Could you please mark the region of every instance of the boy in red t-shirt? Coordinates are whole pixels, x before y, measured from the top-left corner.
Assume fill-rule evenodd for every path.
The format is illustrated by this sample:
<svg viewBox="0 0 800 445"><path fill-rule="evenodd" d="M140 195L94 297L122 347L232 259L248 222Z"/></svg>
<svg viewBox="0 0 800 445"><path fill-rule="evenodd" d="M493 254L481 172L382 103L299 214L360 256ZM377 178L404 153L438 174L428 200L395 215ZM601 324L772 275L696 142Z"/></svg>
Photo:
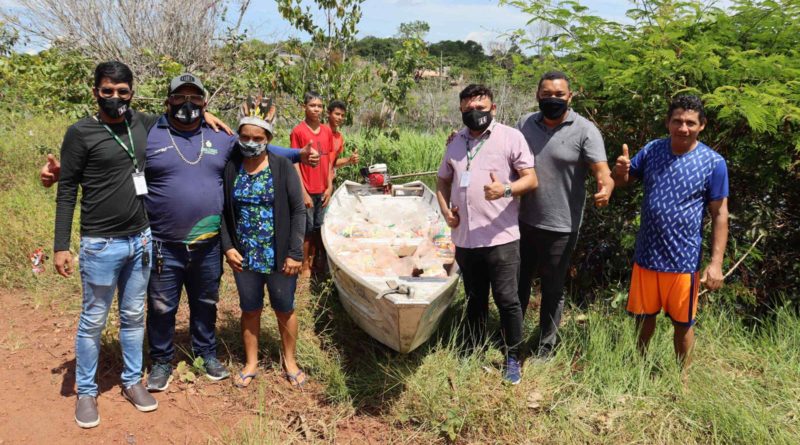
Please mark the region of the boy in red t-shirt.
<svg viewBox="0 0 800 445"><path fill-rule="evenodd" d="M305 112L305 119L294 128L290 135L291 148L300 149L310 143L313 149L319 152L320 158L319 164L315 167L304 165L294 164L303 183L303 198L307 210L306 233L304 243L304 260L300 275L308 278L311 274L311 266L318 251L322 253L321 236L321 227L323 222L324 210L328 204L333 190L333 162L335 155L331 129L321 124L321 117L323 110L322 98L318 93L310 91L305 94L303 107Z"/></svg>
<svg viewBox="0 0 800 445"><path fill-rule="evenodd" d="M348 157L341 157L344 151L344 140L342 134L337 130L344 122L346 114L346 106L343 101L335 100L330 102L327 108L328 114L328 125L332 132L333 138L333 144L335 156L334 173L336 169L346 166L359 164L359 155L356 147L352 154Z"/></svg>

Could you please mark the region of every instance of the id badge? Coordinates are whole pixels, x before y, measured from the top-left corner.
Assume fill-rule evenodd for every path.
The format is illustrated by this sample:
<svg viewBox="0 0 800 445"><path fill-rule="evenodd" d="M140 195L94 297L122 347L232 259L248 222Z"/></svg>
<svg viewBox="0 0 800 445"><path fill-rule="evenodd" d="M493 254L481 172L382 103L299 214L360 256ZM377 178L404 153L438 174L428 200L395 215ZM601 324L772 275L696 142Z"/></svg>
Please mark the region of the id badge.
<svg viewBox="0 0 800 445"><path fill-rule="evenodd" d="M470 183L470 174L471 172L467 170L463 172L460 178L460 187L468 187Z"/></svg>
<svg viewBox="0 0 800 445"><path fill-rule="evenodd" d="M145 176L144 172L137 172L132 173L132 176L135 188L136 194L138 196L146 195L148 192Z"/></svg>

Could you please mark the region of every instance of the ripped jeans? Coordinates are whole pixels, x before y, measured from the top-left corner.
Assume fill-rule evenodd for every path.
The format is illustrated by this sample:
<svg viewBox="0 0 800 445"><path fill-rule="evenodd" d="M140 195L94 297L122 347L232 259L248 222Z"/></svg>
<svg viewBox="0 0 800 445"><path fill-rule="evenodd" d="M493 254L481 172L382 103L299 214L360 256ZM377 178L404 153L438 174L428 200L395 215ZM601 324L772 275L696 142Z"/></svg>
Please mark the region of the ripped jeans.
<svg viewBox="0 0 800 445"><path fill-rule="evenodd" d="M195 357L216 358L216 341L215 330L220 279L222 274L222 263L220 241L217 237L208 241L192 245L154 241L154 259L148 291L148 305L147 330L150 357L153 362L170 363L175 357L174 339L176 318L182 289L186 289L188 304L192 352ZM163 259L159 270L159 252Z"/></svg>
<svg viewBox="0 0 800 445"><path fill-rule="evenodd" d="M83 296L82 306L76 339L76 381L78 395L98 396L98 386L95 379L97 372L102 334L116 289L118 290L119 322L119 341L123 358L122 385L128 387L140 382L142 375L145 293L149 277L152 247L150 229L141 232L133 235L117 237L81 237L79 259Z"/></svg>

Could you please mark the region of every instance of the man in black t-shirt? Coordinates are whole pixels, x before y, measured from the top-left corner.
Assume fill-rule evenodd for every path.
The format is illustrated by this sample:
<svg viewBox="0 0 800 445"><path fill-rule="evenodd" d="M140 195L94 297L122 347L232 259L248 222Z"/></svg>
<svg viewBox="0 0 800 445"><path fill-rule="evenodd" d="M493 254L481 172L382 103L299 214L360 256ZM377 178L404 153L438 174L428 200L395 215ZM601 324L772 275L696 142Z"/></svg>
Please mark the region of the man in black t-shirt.
<svg viewBox="0 0 800 445"><path fill-rule="evenodd" d="M131 110L129 106L133 95L133 74L127 66L119 62L106 62L98 65L95 70L93 94L98 103L98 114L75 123L67 130L61 149L61 168L57 195L54 250L56 270L66 278L74 272L74 261L69 250L72 219L79 186L82 191L80 225L80 273L83 290L82 309L76 337L76 380L78 397L75 419L80 427L90 428L99 424L96 376L100 346L100 338L116 289L119 293L119 339L123 354L122 395L140 411L154 411L159 405L141 384L145 294L150 273L151 249L151 235L142 197L147 191L143 173L148 130L154 123L154 117Z"/></svg>

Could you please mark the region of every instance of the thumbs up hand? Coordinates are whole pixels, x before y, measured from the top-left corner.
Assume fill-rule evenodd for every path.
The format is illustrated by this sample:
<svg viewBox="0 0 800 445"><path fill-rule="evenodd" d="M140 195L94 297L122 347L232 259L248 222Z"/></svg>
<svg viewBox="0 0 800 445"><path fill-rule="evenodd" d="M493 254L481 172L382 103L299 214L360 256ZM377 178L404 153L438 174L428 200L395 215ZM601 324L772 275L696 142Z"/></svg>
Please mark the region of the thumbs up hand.
<svg viewBox="0 0 800 445"><path fill-rule="evenodd" d="M319 153L313 147L313 142L309 142L301 151L301 162L312 167L316 167L318 165L320 157Z"/></svg>
<svg viewBox="0 0 800 445"><path fill-rule="evenodd" d="M44 187L50 187L59 180L60 172L60 162L56 160L52 154L47 154L47 163L41 168L40 173L40 181Z"/></svg>
<svg viewBox="0 0 800 445"><path fill-rule="evenodd" d="M454 228L459 225L460 219L458 212L458 207L454 205L454 207L447 209L443 213L444 218L449 227Z"/></svg>
<svg viewBox="0 0 800 445"><path fill-rule="evenodd" d="M614 168L614 175L627 181L631 163L630 160L629 150L627 144L623 144L622 149L622 154L617 159Z"/></svg>
<svg viewBox="0 0 800 445"><path fill-rule="evenodd" d="M490 171L490 178L491 182L484 186L484 192L486 200L495 200L503 197L505 189L505 185L498 181L494 173Z"/></svg>

